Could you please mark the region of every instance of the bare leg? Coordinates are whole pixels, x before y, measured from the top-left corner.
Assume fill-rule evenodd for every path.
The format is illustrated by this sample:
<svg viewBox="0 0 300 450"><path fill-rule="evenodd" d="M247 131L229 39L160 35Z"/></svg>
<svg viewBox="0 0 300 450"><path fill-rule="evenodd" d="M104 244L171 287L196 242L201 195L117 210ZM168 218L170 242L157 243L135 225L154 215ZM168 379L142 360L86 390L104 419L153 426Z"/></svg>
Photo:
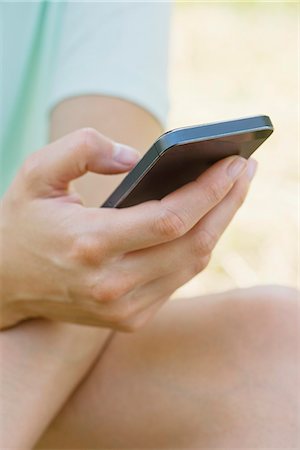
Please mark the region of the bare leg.
<svg viewBox="0 0 300 450"><path fill-rule="evenodd" d="M296 290L278 287L257 287L198 298L170 302L145 329L132 335L115 334L102 357L98 361L89 375L73 395L40 442L39 448L122 449L199 448L298 448L300 443L299 434L299 306Z"/></svg>

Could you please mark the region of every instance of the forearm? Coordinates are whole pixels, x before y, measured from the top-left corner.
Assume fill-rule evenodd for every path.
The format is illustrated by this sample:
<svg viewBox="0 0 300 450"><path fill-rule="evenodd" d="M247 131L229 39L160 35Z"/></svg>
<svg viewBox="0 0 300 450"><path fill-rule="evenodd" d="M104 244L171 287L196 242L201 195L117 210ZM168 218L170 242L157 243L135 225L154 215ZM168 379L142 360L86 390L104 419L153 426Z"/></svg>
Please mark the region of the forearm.
<svg viewBox="0 0 300 450"><path fill-rule="evenodd" d="M1 448L31 448L72 392L101 352L105 343L111 334L110 330L37 320L32 320L0 333L1 358L1 423ZM149 114L134 105L113 99L109 107L109 99L97 98L95 102L91 97L84 100L84 110L88 112L86 117L81 119L82 103L80 98L75 102L63 104L54 112L51 128L51 139L56 138L76 128L91 126L119 141L127 143L145 150L160 131L159 126ZM92 177L86 176L79 180L77 188L84 198L87 204L99 204L118 182L117 176L103 177L96 175Z"/></svg>
<svg viewBox="0 0 300 450"><path fill-rule="evenodd" d="M0 333L1 361L1 431L0 448L24 449L32 447L85 374L98 355L99 349L106 338L107 331L95 328L58 323L42 320L36 320L23 323L16 327Z"/></svg>

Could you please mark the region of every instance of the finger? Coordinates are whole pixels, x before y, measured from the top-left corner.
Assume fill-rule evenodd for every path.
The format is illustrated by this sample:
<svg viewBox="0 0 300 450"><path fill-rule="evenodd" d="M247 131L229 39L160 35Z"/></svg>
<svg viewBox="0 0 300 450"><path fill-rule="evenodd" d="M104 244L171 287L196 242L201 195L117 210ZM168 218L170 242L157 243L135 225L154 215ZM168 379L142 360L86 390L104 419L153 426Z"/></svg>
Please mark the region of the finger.
<svg viewBox="0 0 300 450"><path fill-rule="evenodd" d="M135 329L139 328L149 321L157 311L178 288L182 286L194 277L202 268L199 264L194 262L195 256L195 250L199 252L198 256L203 262L204 268L209 261L205 259L205 255L210 254L220 237L245 199L249 188L249 184L255 173L257 165L256 161L252 159L248 161L247 173L240 177L223 201L212 210L186 235L175 242L168 243L145 251L144 256L150 266L155 261L159 261L159 267L162 268L168 265L168 270L172 268L188 265L187 269L174 271L168 275L163 276L153 281L148 282L135 292L135 299L143 298L143 302L137 304L132 315L125 325L130 329ZM158 297L157 301L153 302L154 297ZM143 267L141 260L139 266ZM181 255L181 259L178 259L178 255ZM168 260L164 259L168 256Z"/></svg>
<svg viewBox="0 0 300 450"><path fill-rule="evenodd" d="M170 296L166 296L168 297L162 297L164 298L158 300L149 307L144 311L142 311L135 316L129 319L125 322L124 323L121 330L119 331L125 331L130 332L135 331L145 326L159 311L163 306L170 298Z"/></svg>
<svg viewBox="0 0 300 450"><path fill-rule="evenodd" d="M248 173L241 176L232 189L222 201L205 216L200 221L191 231L179 239L152 247L128 253L121 261L122 266L126 273L133 273L137 274L136 284L141 284L176 271L180 271L187 264L195 264L199 272L205 268L208 262L207 254L209 255L217 243L222 234L245 199L249 186L250 179ZM253 177L256 166L256 161L250 160L248 163L250 173Z"/></svg>
<svg viewBox="0 0 300 450"><path fill-rule="evenodd" d="M195 274L192 267L185 269L185 270L173 273L165 277L162 277L143 286L136 290L134 297L130 298L132 312L125 322L124 320L122 324L122 329L126 331L131 331L141 327L152 318L155 313L169 300L171 296L177 289L185 284L192 279Z"/></svg>
<svg viewBox="0 0 300 450"><path fill-rule="evenodd" d="M203 218L200 221L191 232L195 241L195 248L198 253L199 257L203 257L203 255L211 253L223 233L243 203L247 195L251 180L256 172L257 162L252 158L248 163L247 173L240 177L235 184L233 188L222 201Z"/></svg>
<svg viewBox="0 0 300 450"><path fill-rule="evenodd" d="M117 173L127 171L138 161L139 155L137 151L125 145L115 143L95 130L90 128L85 128L69 134L31 155L28 159L24 166L26 174L30 181L30 184L34 187L42 186L44 187L48 186L55 189L66 189L69 182L81 176L89 171L104 174L111 173Z"/></svg>
<svg viewBox="0 0 300 450"><path fill-rule="evenodd" d="M85 299L75 304L66 305L58 305L58 311L60 310L59 306L69 309L68 316L68 320L75 323L81 323L85 324L110 327L122 331L132 331L136 326L141 314L153 315L153 311L157 309L158 305L166 301L176 289L187 281L192 278L193 274L191 268L181 271L152 281L143 285L113 301L113 305L111 302L96 302ZM55 309L54 314L47 317L55 320L57 312ZM105 316L105 321L102 320Z"/></svg>
<svg viewBox="0 0 300 450"><path fill-rule="evenodd" d="M134 317L141 312L148 309L152 304L157 302L157 300L168 297L180 286L190 279L195 274L194 269L191 265L187 265L187 267L183 270L160 277L140 285L136 285L135 289L129 289L128 292L118 295L118 297L114 298L113 302L101 299L102 300L95 302L101 312L111 324L115 321L115 325L118 323L122 323ZM99 289L102 294L106 288L102 284ZM122 284L122 280L118 280L118 283ZM86 301L83 301L82 305L86 305Z"/></svg>
<svg viewBox="0 0 300 450"><path fill-rule="evenodd" d="M196 180L173 192L160 201L152 201L128 208L109 210L107 214L111 217L110 224L110 234L114 237L113 244L116 250L124 252L148 247L176 239L188 232L203 216L220 202L228 193L236 180L245 170L248 162L243 158L235 156L218 162L211 167ZM103 215L99 214L99 221L103 221ZM105 207L100 210L105 212Z"/></svg>
<svg viewBox="0 0 300 450"><path fill-rule="evenodd" d="M126 254L120 262L119 272L122 279L122 271L126 274L130 273L135 274L134 281L135 285L142 285L158 278L167 276L172 273L182 271L187 265L194 264L198 272L202 271L207 265L209 261L207 253L203 253L202 258L197 245L197 240L192 230L184 236L176 240Z"/></svg>

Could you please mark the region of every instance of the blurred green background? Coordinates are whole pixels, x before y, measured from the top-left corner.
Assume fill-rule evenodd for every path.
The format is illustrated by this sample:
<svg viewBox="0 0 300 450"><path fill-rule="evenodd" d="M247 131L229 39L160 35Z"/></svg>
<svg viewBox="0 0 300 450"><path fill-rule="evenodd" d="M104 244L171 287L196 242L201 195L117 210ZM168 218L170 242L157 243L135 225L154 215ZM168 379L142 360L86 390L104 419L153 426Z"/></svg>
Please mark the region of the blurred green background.
<svg viewBox="0 0 300 450"><path fill-rule="evenodd" d="M298 26L299 2L177 2L174 8L171 33L171 52L170 85L171 107L168 128L261 114L269 114L276 130L271 137L255 154L259 167L247 200L218 244L208 268L176 293L176 297L187 296L256 284L279 284L297 285L298 236L297 232L299 207L298 198L299 102L298 67L299 51Z"/></svg>

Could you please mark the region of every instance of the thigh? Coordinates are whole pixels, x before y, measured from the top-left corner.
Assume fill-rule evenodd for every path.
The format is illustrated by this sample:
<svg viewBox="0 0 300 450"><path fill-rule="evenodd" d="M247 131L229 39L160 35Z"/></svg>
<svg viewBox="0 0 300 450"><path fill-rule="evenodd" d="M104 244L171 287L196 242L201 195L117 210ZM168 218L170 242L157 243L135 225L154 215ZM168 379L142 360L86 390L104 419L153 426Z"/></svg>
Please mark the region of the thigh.
<svg viewBox="0 0 300 450"><path fill-rule="evenodd" d="M296 293L292 289L269 287L234 291L198 298L171 301L146 328L132 335L115 334L96 365L59 414L39 444L39 448L81 448L88 449L127 448L135 449L150 448L259 448L268 447L287 448L296 447L299 430L297 425L299 358L297 354L297 318L299 312Z"/></svg>

